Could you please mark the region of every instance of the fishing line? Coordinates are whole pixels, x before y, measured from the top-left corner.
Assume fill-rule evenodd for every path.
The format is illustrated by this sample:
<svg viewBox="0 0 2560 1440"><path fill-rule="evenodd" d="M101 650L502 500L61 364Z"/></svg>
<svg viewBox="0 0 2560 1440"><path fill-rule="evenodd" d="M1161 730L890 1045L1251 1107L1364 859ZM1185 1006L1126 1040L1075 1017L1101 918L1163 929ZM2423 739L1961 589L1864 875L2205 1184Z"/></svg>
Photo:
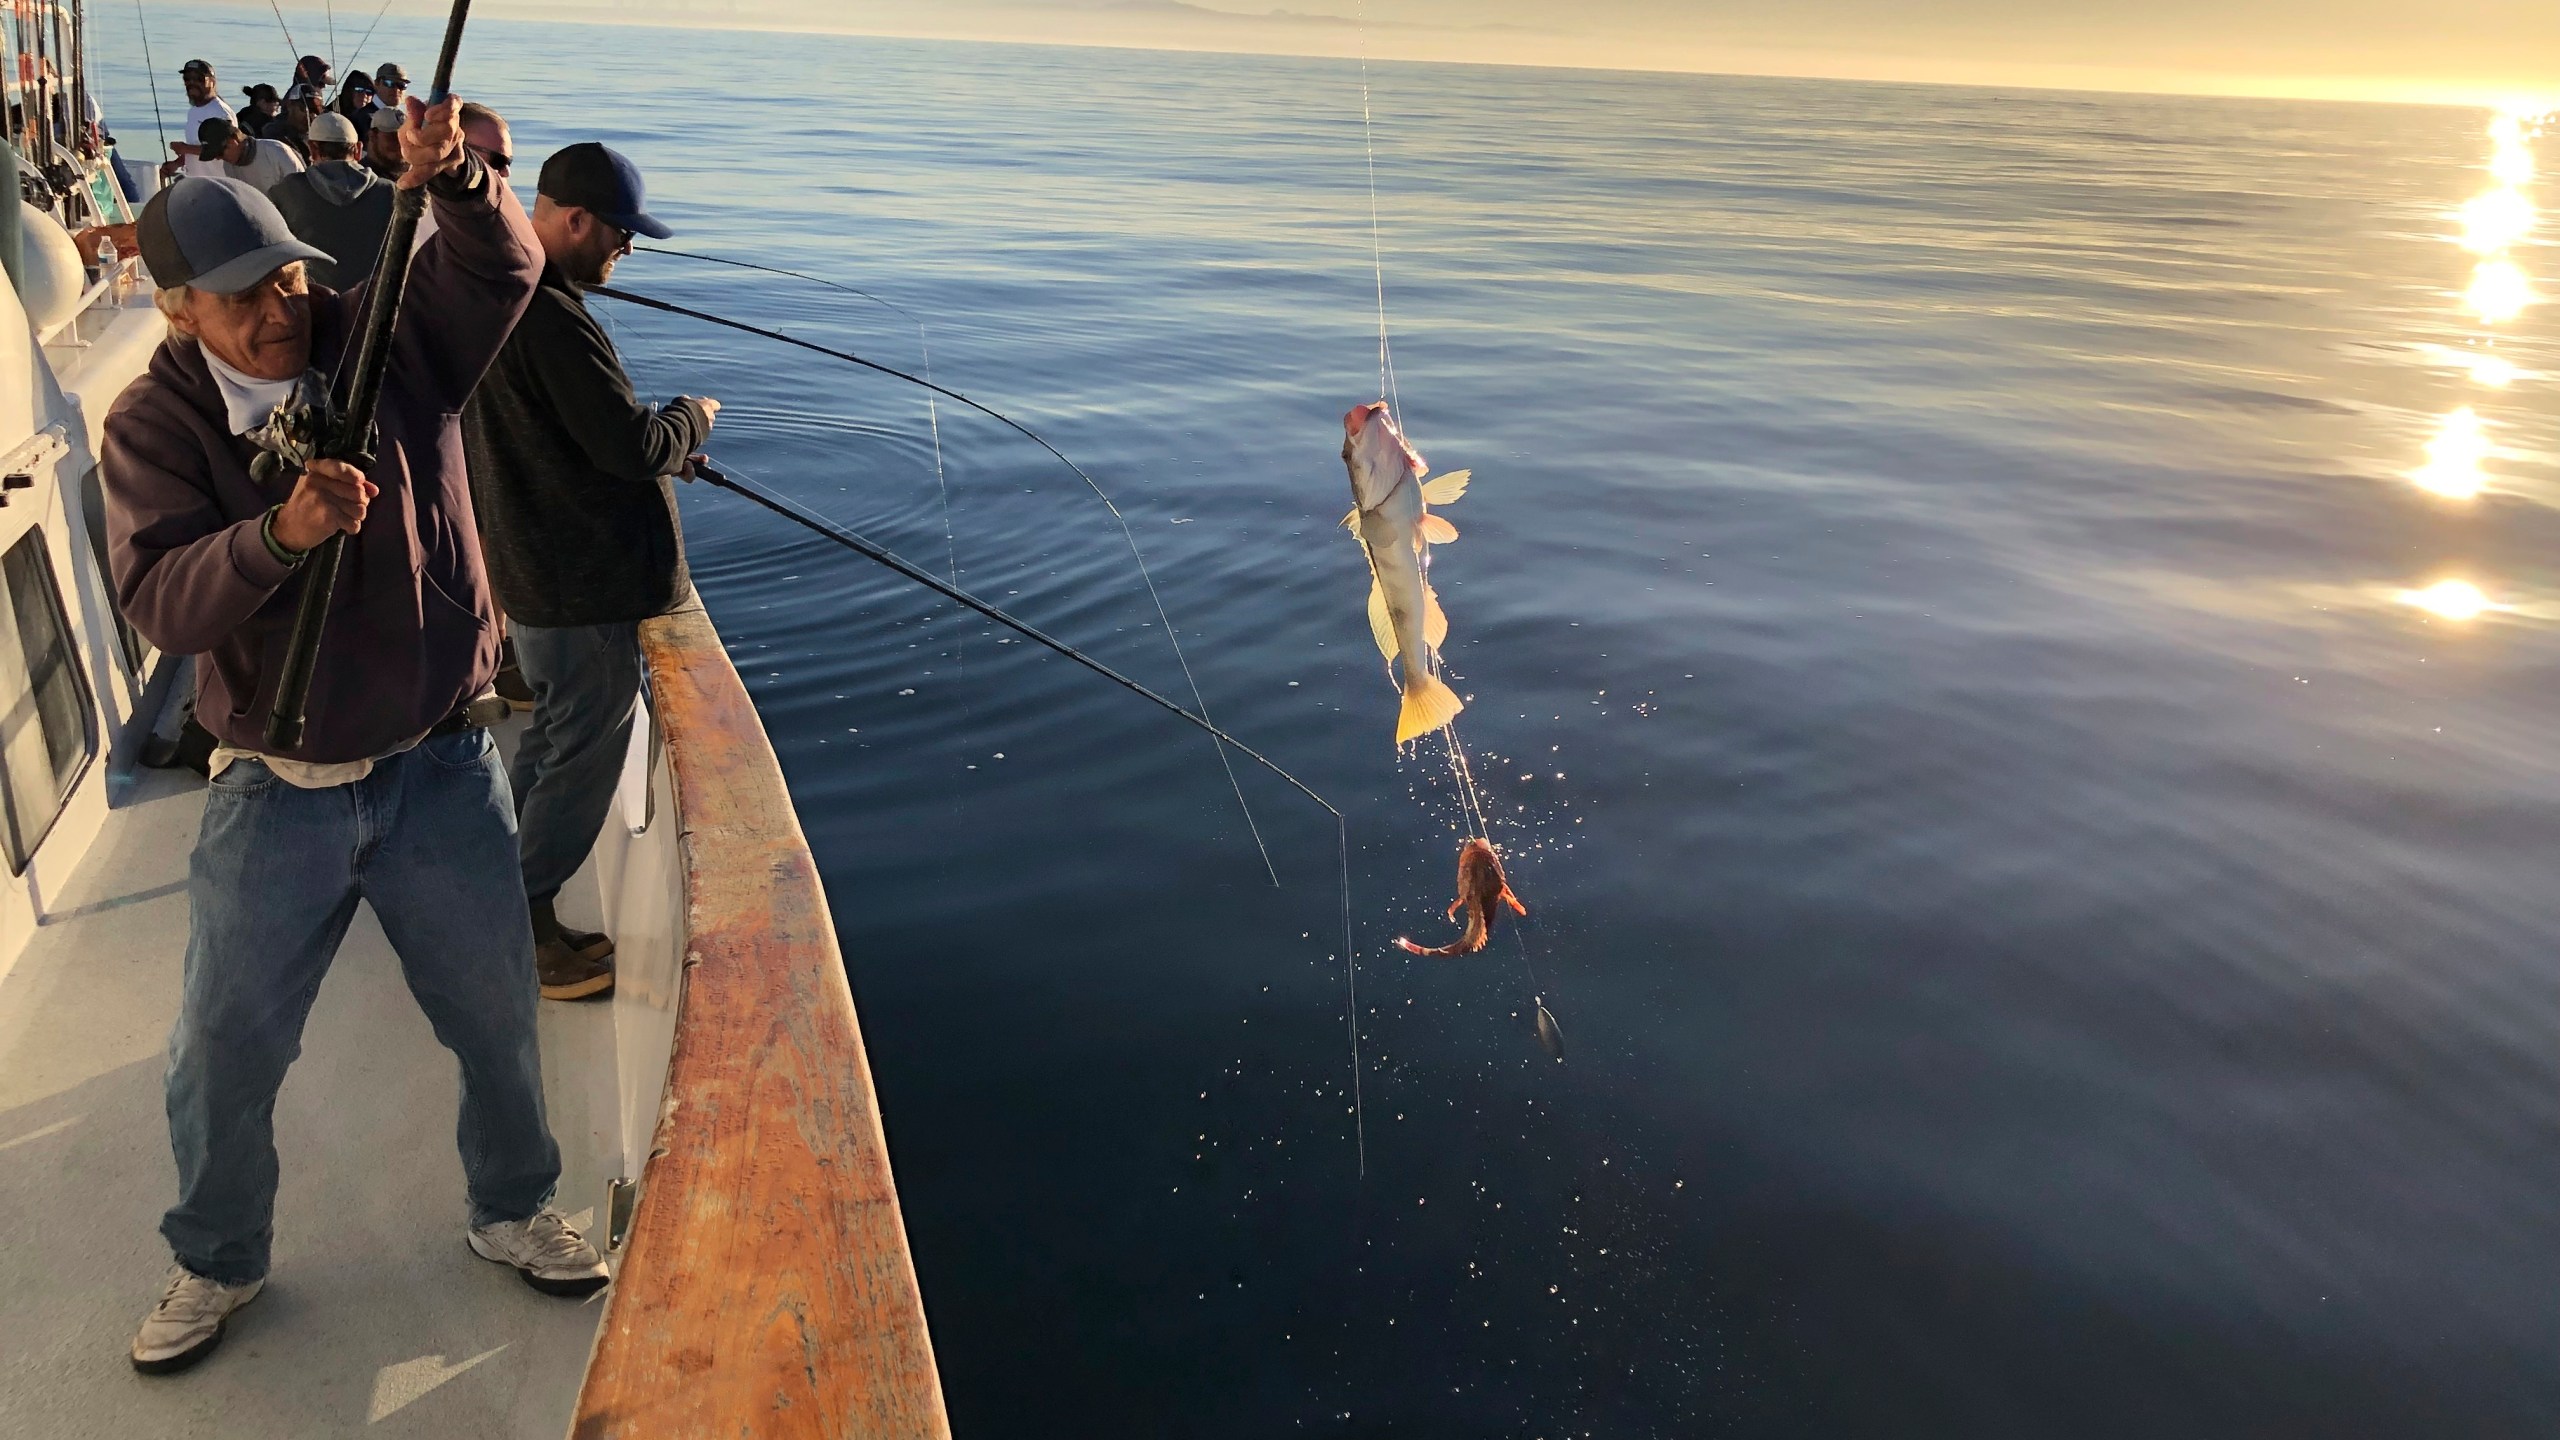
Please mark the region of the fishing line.
<svg viewBox="0 0 2560 1440"><path fill-rule="evenodd" d="M365 47L393 0L383 0L383 4L378 10L368 29L349 53L347 58L353 60L362 55Z"/></svg>
<svg viewBox="0 0 2560 1440"><path fill-rule="evenodd" d="M699 462L694 468L697 479L740 495L959 604L1005 626L1180 717L1269 770L1330 814L1337 825L1338 878L1347 990L1351 1008L1350 1049L1354 1089L1355 1133L1360 1174L1365 1178L1365 1115L1360 1082L1361 1064L1357 1029L1356 962L1352 945L1346 820L1342 811L1286 769L1199 715L1065 642L938 577L853 532L748 479Z"/></svg>
<svg viewBox="0 0 2560 1440"><path fill-rule="evenodd" d="M340 62L340 56L334 36L334 0L324 0L324 11L327 21L330 51L330 63L334 71Z"/></svg>
<svg viewBox="0 0 2560 1440"><path fill-rule="evenodd" d="M301 52L298 43L293 37L275 0L270 0L271 11L275 16L293 54L293 71L298 75L301 69Z"/></svg>
<svg viewBox="0 0 2560 1440"><path fill-rule="evenodd" d="M1366 0L1361 7L1363 43L1360 58L1362 120L1371 226L1373 272L1376 300L1381 398L1388 402L1391 414L1409 441L1414 435L1400 401L1393 362L1383 270L1382 227L1378 189L1372 96L1366 42ZM1473 835L1491 845L1489 827L1467 755L1453 719L1443 729L1449 763L1457 784L1463 817L1473 826ZM1544 1045L1548 1028L1560 1035L1560 1029L1545 1005L1534 961L1517 925L1511 928L1533 990L1533 1007L1544 1023L1540 1041ZM1427 584L1428 557L1424 563Z"/></svg>
<svg viewBox="0 0 2560 1440"><path fill-rule="evenodd" d="M1050 442L1011 417L947 387L851 353L758 326L606 286L592 286L586 292L750 334L833 358L923 387L933 393L950 398L996 420L1033 441L1082 479L1117 521L1200 714L1207 718L1208 710L1134 534L1124 514L1092 476ZM1274 888L1280 885L1276 870L1227 753L1222 747L1217 752Z"/></svg>
<svg viewBox="0 0 2560 1440"><path fill-rule="evenodd" d="M857 296L904 316L916 327L923 380L930 386L932 376L928 332L922 318L906 308L869 291L817 275L759 263L688 251L633 245L638 252L737 268L792 278ZM947 577L957 584L956 537L951 516L944 458L939 434L937 397L928 389L926 399L934 459L934 470L946 535ZM959 640L958 669L965 680L965 634Z"/></svg>
<svg viewBox="0 0 2560 1440"><path fill-rule="evenodd" d="M146 68L152 96L155 119L155 130L165 153L168 149L165 124L156 83L156 63L152 60L144 0L136 0L137 19L146 60Z"/></svg>

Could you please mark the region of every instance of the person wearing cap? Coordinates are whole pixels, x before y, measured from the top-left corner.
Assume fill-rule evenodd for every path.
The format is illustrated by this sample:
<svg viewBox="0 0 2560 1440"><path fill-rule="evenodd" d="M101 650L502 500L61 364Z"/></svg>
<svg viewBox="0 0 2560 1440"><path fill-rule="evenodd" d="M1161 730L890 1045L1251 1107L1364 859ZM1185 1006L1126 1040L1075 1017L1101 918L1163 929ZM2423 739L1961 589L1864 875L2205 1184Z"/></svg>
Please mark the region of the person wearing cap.
<svg viewBox="0 0 2560 1440"><path fill-rule="evenodd" d="M283 95L283 113L271 127L267 136L293 148L306 162L310 160L308 134L312 123L325 112L319 93L306 83L297 82Z"/></svg>
<svg viewBox="0 0 2560 1440"><path fill-rule="evenodd" d="M181 173L201 176L221 173L214 163L200 159L197 139L203 122L216 117L230 123L235 117L233 110L220 98L216 74L210 63L201 59L191 59L182 66L181 77L190 105L179 140L170 144L176 158L162 165L162 178L167 179Z"/></svg>
<svg viewBox="0 0 2560 1440"><path fill-rule="evenodd" d="M550 156L539 174L533 221L546 261L540 289L464 411L466 453L484 555L535 704L509 771L520 825L523 876L546 996L572 998L610 988L612 944L607 937L562 926L553 902L599 838L628 748L642 672L637 625L692 600L671 477L691 475L690 461L712 428L718 402L683 396L657 407L638 400L611 340L584 305L583 289L604 283L637 234L663 239L671 231L647 213L639 169L618 153L590 141Z"/></svg>
<svg viewBox="0 0 2560 1440"><path fill-rule="evenodd" d="M297 63L292 83L307 85L325 102L333 80L332 68L324 58L317 55L303 55Z"/></svg>
<svg viewBox="0 0 2560 1440"><path fill-rule="evenodd" d="M312 284L335 290L351 289L373 272L391 216L394 186L355 162L359 147L353 125L342 116L327 113L312 122L309 140L314 160L307 170L278 182L266 191L296 238L328 254L328 259L306 261L306 276Z"/></svg>
<svg viewBox="0 0 2560 1440"><path fill-rule="evenodd" d="M403 169L401 131L404 121L402 111L380 108L371 112L370 121L357 123L366 137L365 164L384 179L395 179Z"/></svg>
<svg viewBox="0 0 2560 1440"><path fill-rule="evenodd" d="M373 76L377 102L384 107L396 110L404 110L404 102L410 83L406 70L396 62L385 62L376 69Z"/></svg>
<svg viewBox="0 0 2560 1440"><path fill-rule="evenodd" d="M457 415L540 282L542 255L521 206L460 144L452 101L426 112L414 98L402 186L423 186L443 225L415 257L388 352L370 461L252 464L281 443L276 415L343 378L371 292L312 293L303 267L328 255L295 238L265 196L229 178L184 181L153 197L136 233L171 332L105 418L102 470L111 569L122 614L163 652L196 656L196 715L218 740L189 880L190 930L165 1085L179 1195L160 1226L176 1262L129 1350L136 1370L163 1374L201 1361L267 1277L278 1170L271 1114L317 990L360 901L373 909L436 1036L460 1060L460 1141L470 1248L552 1295L592 1294L608 1277L596 1250L550 1206L561 1163L544 1111L533 957L504 777L488 730L497 626L473 525ZM347 546L318 652L302 743L270 753L264 734L312 550L341 533Z"/></svg>
<svg viewBox="0 0 2560 1440"><path fill-rule="evenodd" d="M383 108L378 102L372 81L365 72L356 69L348 75L340 86L334 108L356 125L360 133L365 132Z"/></svg>
<svg viewBox="0 0 2560 1440"><path fill-rule="evenodd" d="M237 130L235 122L217 117L204 120L198 131L199 160L220 177L237 180L263 192L288 177L302 172L305 167L298 153L280 141L253 138Z"/></svg>
<svg viewBox="0 0 2560 1440"><path fill-rule="evenodd" d="M236 122L244 132L254 137L283 139L283 135L270 135L270 128L281 126L284 109L280 92L270 84L261 83L246 88L243 92L247 105L235 115Z"/></svg>

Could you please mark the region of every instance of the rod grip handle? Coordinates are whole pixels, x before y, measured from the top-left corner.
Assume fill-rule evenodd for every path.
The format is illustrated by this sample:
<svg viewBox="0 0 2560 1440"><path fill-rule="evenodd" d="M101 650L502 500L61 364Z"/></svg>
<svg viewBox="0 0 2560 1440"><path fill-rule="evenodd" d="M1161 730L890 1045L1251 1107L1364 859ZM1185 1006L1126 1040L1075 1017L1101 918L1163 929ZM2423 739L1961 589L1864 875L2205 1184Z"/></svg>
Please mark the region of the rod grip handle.
<svg viewBox="0 0 2560 1440"><path fill-rule="evenodd" d="M329 536L310 555L288 648L280 667L276 693L265 728L265 740L270 754L284 755L301 747L306 726L308 699L322 637L335 586L345 538L343 532Z"/></svg>

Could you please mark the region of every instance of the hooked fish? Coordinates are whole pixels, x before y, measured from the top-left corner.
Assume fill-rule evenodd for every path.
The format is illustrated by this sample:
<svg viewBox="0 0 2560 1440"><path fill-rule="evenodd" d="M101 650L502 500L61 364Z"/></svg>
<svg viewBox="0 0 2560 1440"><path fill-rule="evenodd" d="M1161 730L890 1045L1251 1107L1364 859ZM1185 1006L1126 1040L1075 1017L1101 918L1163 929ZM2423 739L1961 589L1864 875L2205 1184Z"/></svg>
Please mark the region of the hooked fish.
<svg viewBox="0 0 2560 1440"><path fill-rule="evenodd" d="M1462 846L1459 857L1456 900L1448 907L1448 916L1454 921L1464 909L1466 917L1464 931L1456 942L1437 948L1427 948L1400 936L1395 945L1409 953L1435 957L1451 957L1476 953L1488 944L1497 905L1506 904L1516 914L1526 916L1526 908L1509 889L1496 852L1486 840L1472 837Z"/></svg>
<svg viewBox="0 0 2560 1440"><path fill-rule="evenodd" d="M1361 405L1346 414L1343 454L1356 503L1345 523L1361 541L1374 577L1368 611L1373 635L1386 659L1397 664L1402 701L1395 740L1399 746L1448 725L1464 707L1460 697L1436 674L1434 656L1447 634L1447 620L1427 580L1429 546L1455 541L1458 531L1429 508L1451 504L1464 494L1472 472L1456 471L1425 483L1427 464L1401 434L1384 400Z"/></svg>

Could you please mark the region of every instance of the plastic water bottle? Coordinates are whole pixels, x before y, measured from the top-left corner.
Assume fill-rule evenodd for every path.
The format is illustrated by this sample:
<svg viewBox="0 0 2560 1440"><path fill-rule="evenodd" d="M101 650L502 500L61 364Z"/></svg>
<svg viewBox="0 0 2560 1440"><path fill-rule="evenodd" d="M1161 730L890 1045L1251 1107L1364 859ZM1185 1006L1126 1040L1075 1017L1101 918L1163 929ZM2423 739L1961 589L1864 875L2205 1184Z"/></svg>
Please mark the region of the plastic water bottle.
<svg viewBox="0 0 2560 1440"><path fill-rule="evenodd" d="M123 300L120 269L120 256L117 248L111 237L102 235L99 240L97 250L99 276L108 286L108 298L111 303L119 303Z"/></svg>

